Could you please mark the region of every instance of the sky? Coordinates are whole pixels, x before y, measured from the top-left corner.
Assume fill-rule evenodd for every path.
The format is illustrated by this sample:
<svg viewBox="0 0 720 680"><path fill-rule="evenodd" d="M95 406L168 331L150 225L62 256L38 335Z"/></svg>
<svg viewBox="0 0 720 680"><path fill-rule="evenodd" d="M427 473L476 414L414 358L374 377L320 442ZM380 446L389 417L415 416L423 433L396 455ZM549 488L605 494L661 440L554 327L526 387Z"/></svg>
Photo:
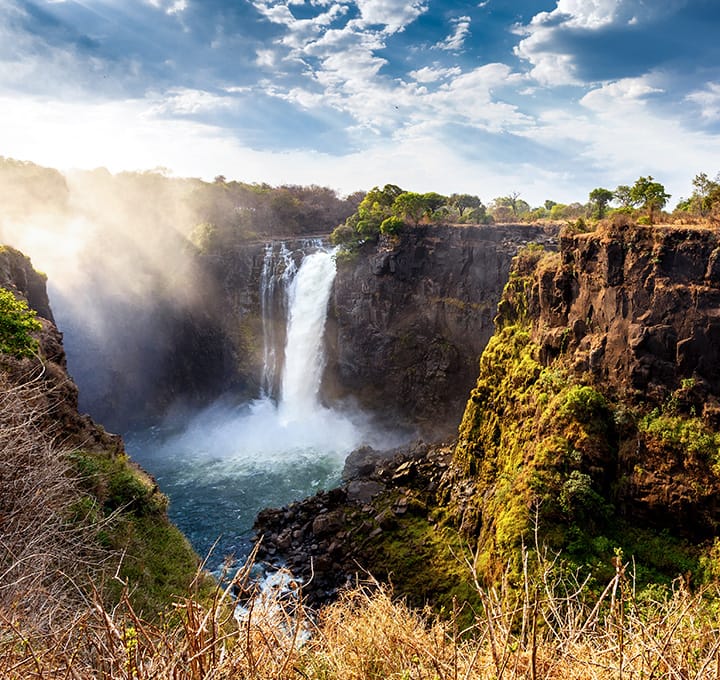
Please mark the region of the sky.
<svg viewBox="0 0 720 680"><path fill-rule="evenodd" d="M701 171L714 177L720 169L720 2L709 0L310 0L0 0L0 155L62 169L107 167L110 171L161 169L178 176L212 179L219 174L238 181L326 185L342 194L394 182L408 191L475 194L485 201L514 192L534 206L547 200L584 202L592 188L631 184L640 176L651 175L672 194L671 205L691 193L691 179Z"/></svg>

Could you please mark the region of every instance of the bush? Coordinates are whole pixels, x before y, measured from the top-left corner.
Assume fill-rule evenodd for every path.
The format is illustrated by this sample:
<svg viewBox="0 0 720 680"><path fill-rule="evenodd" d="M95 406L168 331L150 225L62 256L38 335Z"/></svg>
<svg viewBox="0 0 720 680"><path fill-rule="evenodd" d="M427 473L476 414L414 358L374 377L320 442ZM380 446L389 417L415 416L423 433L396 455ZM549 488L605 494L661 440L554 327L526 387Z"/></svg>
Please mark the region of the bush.
<svg viewBox="0 0 720 680"><path fill-rule="evenodd" d="M382 222L380 226L380 233L387 235L395 235L399 233L403 228L405 224L403 220L397 217L389 217Z"/></svg>
<svg viewBox="0 0 720 680"><path fill-rule="evenodd" d="M12 292L0 287L0 353L9 354L16 356L30 356L38 350L38 342L31 334L41 329L41 324L36 318L36 312L30 309L25 301L16 299Z"/></svg>

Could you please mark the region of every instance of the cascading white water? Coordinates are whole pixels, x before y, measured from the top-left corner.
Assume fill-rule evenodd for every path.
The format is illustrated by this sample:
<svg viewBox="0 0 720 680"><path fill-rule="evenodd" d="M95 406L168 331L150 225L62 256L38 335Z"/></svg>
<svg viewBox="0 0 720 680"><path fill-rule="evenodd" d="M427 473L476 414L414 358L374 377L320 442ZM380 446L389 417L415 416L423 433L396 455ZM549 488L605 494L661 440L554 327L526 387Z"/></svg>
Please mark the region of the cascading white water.
<svg viewBox="0 0 720 680"><path fill-rule="evenodd" d="M276 325L276 314L282 313L283 321L287 314L287 302L285 294L297 272L297 268L293 255L284 242L277 244L272 242L266 244L260 281L260 299L263 334L263 370L261 378L261 397L276 397L276 388L278 364L277 357L277 350L280 338ZM276 294L279 286L281 295Z"/></svg>
<svg viewBox="0 0 720 680"><path fill-rule="evenodd" d="M383 449L401 443L398 439L372 429L361 413L346 414L320 405L318 394L324 363L324 326L335 270L334 255L322 249L304 256L299 267L294 267L301 254L291 252L282 243L266 247L260 279L260 302L264 315L263 338L265 342L261 397L240 406L224 401L216 403L171 430L154 429L128 441L133 456L155 476L164 492L170 496L170 516L188 536L199 554L205 555L219 535L223 535L209 564L216 567L227 553L247 554L253 519L263 507L277 507L338 483L345 456L363 443ZM276 403L279 341L285 335L286 339L279 403ZM279 326L284 316L288 327L285 334Z"/></svg>
<svg viewBox="0 0 720 680"><path fill-rule="evenodd" d="M317 411L318 407L318 394L325 362L323 339L328 302L336 270L333 252L319 251L305 257L290 289L288 326L282 382L280 413L284 422L297 420Z"/></svg>

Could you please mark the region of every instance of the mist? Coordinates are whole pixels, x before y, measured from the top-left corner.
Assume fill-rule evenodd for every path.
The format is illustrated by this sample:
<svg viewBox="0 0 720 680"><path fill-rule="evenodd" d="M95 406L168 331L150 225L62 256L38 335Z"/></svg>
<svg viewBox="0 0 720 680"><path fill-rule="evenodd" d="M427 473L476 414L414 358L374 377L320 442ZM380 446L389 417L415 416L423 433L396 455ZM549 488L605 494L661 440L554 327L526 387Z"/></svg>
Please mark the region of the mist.
<svg viewBox="0 0 720 680"><path fill-rule="evenodd" d="M63 173L26 162L0 158L0 195L4 208L0 221L0 241L29 254L35 267L48 275L48 292L57 325L63 333L70 372L80 387L80 408L111 429L120 432L156 421L178 400L199 406L230 390L248 399L256 396L258 359L249 340L255 329L229 317L248 310L227 308L234 289L248 288L249 271L243 280L225 281L218 273L221 265L247 244L276 236L328 231L352 212L357 201L342 199L323 187L273 187L228 181L220 175L213 184L198 179L170 177L163 171L112 174L104 169Z"/></svg>
<svg viewBox="0 0 720 680"><path fill-rule="evenodd" d="M361 445L388 450L408 440L408 432L380 428L371 417L349 404L324 405L318 398L325 361L324 327L335 270L334 253L309 236L327 233L355 209L358 198L340 199L326 188L250 186L218 177L214 183L168 177L163 172L111 174L103 169L63 174L27 163L0 159L0 197L8 206L0 220L0 240L23 251L48 277L48 291L56 322L64 337L69 371L80 388L80 407L106 427L123 435L129 454L154 476L171 501L170 515L202 556L212 553L209 565L217 567L226 555L244 556L249 550L253 519L262 508L282 505L339 484L345 457Z"/></svg>

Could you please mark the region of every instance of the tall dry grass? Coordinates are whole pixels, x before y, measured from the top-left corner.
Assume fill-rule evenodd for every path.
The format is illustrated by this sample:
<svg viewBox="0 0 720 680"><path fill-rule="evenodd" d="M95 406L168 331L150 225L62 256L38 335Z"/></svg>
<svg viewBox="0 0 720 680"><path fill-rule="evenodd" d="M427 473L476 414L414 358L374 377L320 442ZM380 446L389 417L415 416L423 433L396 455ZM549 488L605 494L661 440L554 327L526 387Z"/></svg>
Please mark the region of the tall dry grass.
<svg viewBox="0 0 720 680"><path fill-rule="evenodd" d="M393 598L389 589L376 583L360 584L344 593L337 602L315 613L305 609L297 598L276 593L257 599L248 564L206 604L191 596L177 601L164 623L151 623L136 615L127 597L110 612L96 602L79 614L74 627L27 635L17 622L0 633L0 678L91 678L200 680L219 679L277 680L292 679L319 680L518 680L605 680L633 679L720 680L720 629L716 592L691 593L680 579L674 587L653 598L635 593L628 564L618 562L615 576L599 596L588 598L588 586L565 574L556 560L540 560L540 571L531 570L532 555L527 552L525 576L519 588L505 584L480 591L482 605L468 628L459 629L461 603L446 617L412 609ZM242 618L234 615L233 591L245 593L249 603Z"/></svg>
<svg viewBox="0 0 720 680"><path fill-rule="evenodd" d="M66 456L55 444L42 425L47 401L44 397L47 390L41 373L19 385L10 383L4 373L0 371L0 617L0 621L11 626L14 619L22 620L24 627L51 628L74 619L77 611L89 602L82 589L97 576L108 554L100 549L95 538L98 526L78 515L79 505L84 497L70 471Z"/></svg>

